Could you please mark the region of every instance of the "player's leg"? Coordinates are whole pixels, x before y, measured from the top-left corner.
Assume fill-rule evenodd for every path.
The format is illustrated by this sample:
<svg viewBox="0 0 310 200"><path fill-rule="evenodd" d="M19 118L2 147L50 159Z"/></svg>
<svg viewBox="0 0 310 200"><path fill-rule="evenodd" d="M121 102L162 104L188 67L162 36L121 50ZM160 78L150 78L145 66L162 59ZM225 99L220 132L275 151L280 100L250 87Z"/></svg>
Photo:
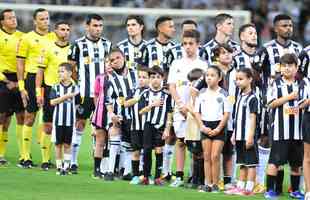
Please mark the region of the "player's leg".
<svg viewBox="0 0 310 200"><path fill-rule="evenodd" d="M1 131L0 129L0 165L4 165L7 164L7 160L5 159L5 155L7 150L8 138L8 129L10 124L11 118L12 117L4 113L4 116L0 117L1 118L2 118L0 123L2 124L2 127L0 127Z"/></svg>
<svg viewBox="0 0 310 200"><path fill-rule="evenodd" d="M304 173L305 187L306 185L305 189L305 193L309 196L310 192L310 143L304 142L304 152L303 169Z"/></svg>
<svg viewBox="0 0 310 200"><path fill-rule="evenodd" d="M106 130L102 129L96 128L95 133L95 144L94 161L94 169L93 176L96 178L101 178L101 174L100 167L102 159L104 149L107 136L107 134Z"/></svg>
<svg viewBox="0 0 310 200"><path fill-rule="evenodd" d="M212 177L211 162L212 144L212 140L207 138L203 138L202 143L203 154L204 162L204 172L205 176L204 185L205 187L202 189L206 192L210 192L211 191L212 183Z"/></svg>
<svg viewBox="0 0 310 200"><path fill-rule="evenodd" d="M211 157L211 161L212 179L212 192L219 192L219 187L218 187L220 175L220 156L223 148L224 142L221 140L213 140L212 142Z"/></svg>
<svg viewBox="0 0 310 200"><path fill-rule="evenodd" d="M109 128L108 132L109 136L109 142L110 148L109 153L109 162L108 173L104 175L104 179L110 181L114 180L114 172L116 161L117 155L118 155L120 151L121 139L120 132L120 128L114 125L113 125Z"/></svg>
<svg viewBox="0 0 310 200"><path fill-rule="evenodd" d="M132 171L133 177L130 183L131 184L138 184L140 183L139 176L140 155L140 151L142 147L143 143L143 131L131 131L131 144L133 149L132 158L132 162L131 160L132 166Z"/></svg>

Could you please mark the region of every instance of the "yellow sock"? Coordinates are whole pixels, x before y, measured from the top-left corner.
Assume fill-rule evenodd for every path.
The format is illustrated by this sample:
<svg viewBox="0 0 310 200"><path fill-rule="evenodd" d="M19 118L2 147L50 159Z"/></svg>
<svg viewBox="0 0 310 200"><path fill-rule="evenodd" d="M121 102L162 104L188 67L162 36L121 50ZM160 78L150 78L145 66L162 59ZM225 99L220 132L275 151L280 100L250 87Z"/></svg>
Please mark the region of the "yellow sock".
<svg viewBox="0 0 310 200"><path fill-rule="evenodd" d="M23 136L23 141L22 145L24 154L24 158L22 158L26 161L27 160L31 160L30 153L31 155L31 151L32 135L32 127L30 127L26 125L23 126L23 132L22 130Z"/></svg>
<svg viewBox="0 0 310 200"><path fill-rule="evenodd" d="M41 148L42 162L43 163L45 163L49 161L49 149L48 151L50 144L50 135L49 135L44 132L42 132Z"/></svg>
<svg viewBox="0 0 310 200"><path fill-rule="evenodd" d="M38 120L39 118L38 124L38 128L36 132L36 138L37 144L41 144L42 141L44 136L43 132L44 134L43 126L44 128L43 121L43 112L41 108L38 113Z"/></svg>
<svg viewBox="0 0 310 200"><path fill-rule="evenodd" d="M0 157L5 157L5 155L7 147L8 139L8 135L7 131L2 131L1 144L2 147L0 149Z"/></svg>
<svg viewBox="0 0 310 200"><path fill-rule="evenodd" d="M22 149L22 139L23 139L22 135L22 131L23 125L18 125L17 123L16 128L16 138L18 146L19 154L19 160L20 160L24 157Z"/></svg>
<svg viewBox="0 0 310 200"><path fill-rule="evenodd" d="M50 161L51 157L51 134L46 134L45 139L44 141L47 148L46 151L46 158L47 162Z"/></svg>
<svg viewBox="0 0 310 200"><path fill-rule="evenodd" d="M3 138L2 124L1 126L0 124L0 157L4 157L4 153L3 155L4 149L4 143L2 138Z"/></svg>

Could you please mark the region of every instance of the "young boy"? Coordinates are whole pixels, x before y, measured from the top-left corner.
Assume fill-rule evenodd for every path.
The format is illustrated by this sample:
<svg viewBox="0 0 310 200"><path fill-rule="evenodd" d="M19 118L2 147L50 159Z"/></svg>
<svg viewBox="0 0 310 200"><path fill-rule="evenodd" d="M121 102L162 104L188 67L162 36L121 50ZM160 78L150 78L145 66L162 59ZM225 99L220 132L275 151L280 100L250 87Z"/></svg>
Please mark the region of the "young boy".
<svg viewBox="0 0 310 200"><path fill-rule="evenodd" d="M71 144L74 127L76 121L75 117L76 111L76 107L80 102L79 90L78 86L73 83L71 79L72 73L73 68L71 64L66 62L59 65L59 69L60 83L53 86L50 95L50 105L55 106L53 114L53 124L52 139L55 143L56 149L56 159L57 175L65 175L68 173L68 169L70 165L71 155Z"/></svg>
<svg viewBox="0 0 310 200"><path fill-rule="evenodd" d="M130 183L135 185L140 183L139 174L140 156L140 152L143 147L143 134L144 126L146 119L146 115L139 115L139 111L143 106L143 102L139 101L141 97L148 88L149 80L149 73L148 75L149 70L148 68L140 66L139 68L138 66L138 73L139 87L133 90L131 94L133 95L127 99L124 103L124 107L130 107L130 111L132 121L131 122L131 132L130 130L131 138L131 145L133 149L132 160L132 169L133 177Z"/></svg>
<svg viewBox="0 0 310 200"><path fill-rule="evenodd" d="M144 175L143 184L148 186L151 173L152 159L152 149L155 148L156 161L155 184L158 185L163 185L163 181L160 177L162 169L163 161L163 154L162 150L165 143L164 139L168 137L172 123L172 115L171 96L164 91L162 87L164 77L164 73L162 69L158 66L153 66L150 70L149 74L150 78L150 88L141 96L141 101L144 106L139 112L139 115L146 114L146 122L144 128L143 136L144 166Z"/></svg>
<svg viewBox="0 0 310 200"><path fill-rule="evenodd" d="M267 104L271 110L272 114L273 124L271 128L271 133L272 142L271 149L267 171L267 191L265 194L265 199L271 199L276 197L281 194L284 174L281 167L287 163L289 163L291 171L291 180L292 192L289 193L292 198L303 198L303 195L299 192L300 170L302 166L303 152L303 146L301 130L301 117L302 113L299 107L300 94L303 90L302 84L295 79L295 76L298 69L298 59L296 55L292 53L288 53L283 55L280 59L281 67L281 73L282 77L275 79L274 83L269 89L267 93ZM282 179L279 179L279 171L281 174Z"/></svg>

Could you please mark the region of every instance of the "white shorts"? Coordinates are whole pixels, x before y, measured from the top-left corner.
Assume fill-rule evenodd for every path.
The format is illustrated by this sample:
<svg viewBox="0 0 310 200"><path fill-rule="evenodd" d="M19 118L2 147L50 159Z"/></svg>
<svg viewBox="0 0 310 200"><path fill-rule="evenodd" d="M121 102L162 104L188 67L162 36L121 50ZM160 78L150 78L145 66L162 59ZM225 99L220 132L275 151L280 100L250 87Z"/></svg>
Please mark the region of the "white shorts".
<svg viewBox="0 0 310 200"><path fill-rule="evenodd" d="M187 124L186 120L181 120L183 121L174 121L173 124L175 133L177 138L185 138L186 132Z"/></svg>

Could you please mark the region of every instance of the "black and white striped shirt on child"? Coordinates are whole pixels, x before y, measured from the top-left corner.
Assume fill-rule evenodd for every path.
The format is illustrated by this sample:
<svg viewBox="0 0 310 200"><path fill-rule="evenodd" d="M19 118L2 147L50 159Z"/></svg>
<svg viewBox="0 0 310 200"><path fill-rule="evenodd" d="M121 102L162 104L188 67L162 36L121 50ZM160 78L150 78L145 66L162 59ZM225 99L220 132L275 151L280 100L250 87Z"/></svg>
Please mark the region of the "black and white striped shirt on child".
<svg viewBox="0 0 310 200"><path fill-rule="evenodd" d="M302 112L299 108L299 102L302 98L301 96L304 90L304 86L305 86L303 81L296 81L290 85L286 81L281 78L277 78L272 85L268 90L267 95L267 104L271 103L275 100L282 97L286 96L293 92L298 92L299 96L298 99L291 100L278 107L271 109L273 121L271 132L273 141L292 140L302 140L301 128L302 116Z"/></svg>
<svg viewBox="0 0 310 200"><path fill-rule="evenodd" d="M80 103L81 99L79 94L74 97L70 99L68 99L61 103L56 105L55 106L53 114L53 124L56 126L74 126L76 119L76 106ZM50 98L51 100L65 95L69 93L74 93L79 92L79 90L78 86L73 83L69 84L71 85L66 86L61 83L58 84L53 86L50 94Z"/></svg>
<svg viewBox="0 0 310 200"><path fill-rule="evenodd" d="M97 75L104 73L105 69L104 65L105 59L111 50L112 45L110 41L104 38L101 38L97 41L93 41L85 36L78 39L74 42L69 51L68 60L72 60L77 63L78 77L79 81L79 85L82 97L94 97L94 86Z"/></svg>
<svg viewBox="0 0 310 200"><path fill-rule="evenodd" d="M162 106L157 107L153 107L147 114L146 112L146 122L150 123L152 125L157 129L162 130L164 129L167 121L168 113L172 113L172 100L171 95L166 92L162 89L158 91L155 91L151 89L147 89L147 91L145 91L141 97L141 101L143 105L143 107L145 107L149 105L153 102L158 100L162 100L164 102Z"/></svg>
<svg viewBox="0 0 310 200"><path fill-rule="evenodd" d="M139 110L140 110L144 107L144 103L140 101L138 101L138 102L131 107L130 106L131 111L130 112L132 121L131 122L131 130L134 131L143 131L144 129L144 125L146 121L146 114L141 115L139 114ZM134 89L132 93L133 95L133 96L129 98L139 98L139 100L142 96L147 90L147 88L136 88L138 89Z"/></svg>
<svg viewBox="0 0 310 200"><path fill-rule="evenodd" d="M250 132L251 124L250 115L254 113L256 114L258 113L259 105L258 100L254 91L252 91L244 95L243 93L238 96L235 107L234 127L235 135L235 140L238 141L246 141L248 137Z"/></svg>

